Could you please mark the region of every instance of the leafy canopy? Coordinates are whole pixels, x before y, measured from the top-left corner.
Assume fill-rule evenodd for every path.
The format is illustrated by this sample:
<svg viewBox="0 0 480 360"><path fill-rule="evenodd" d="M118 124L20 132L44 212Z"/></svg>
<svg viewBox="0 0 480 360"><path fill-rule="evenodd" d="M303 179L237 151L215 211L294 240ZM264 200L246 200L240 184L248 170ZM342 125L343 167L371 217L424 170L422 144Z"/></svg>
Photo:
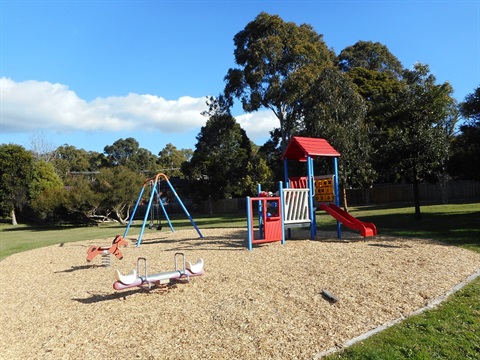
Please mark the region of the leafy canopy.
<svg viewBox="0 0 480 360"><path fill-rule="evenodd" d="M345 72L349 72L356 68L362 68L364 69L387 74L398 78L402 76L403 67L399 60L392 54L386 46L378 42L364 41L358 41L355 45L347 47L341 51L338 57L338 61L340 69Z"/></svg>
<svg viewBox="0 0 480 360"><path fill-rule="evenodd" d="M240 32L235 35L234 40L235 49L234 54L236 63L240 67L229 69L225 78L226 84L224 92L227 100L233 105L233 98L241 99L244 111L251 112L264 108L272 110L280 122L281 138L281 147L285 148L301 116L298 106L299 100L308 89L319 73L324 67L333 66L334 53L328 49L323 40L323 36L316 33L310 25L303 24L299 26L292 22L284 22L278 15L272 15L262 12Z"/></svg>
<svg viewBox="0 0 480 360"><path fill-rule="evenodd" d="M258 182L264 181L270 174L265 162L261 162L245 132L235 120L230 113L222 95L215 99L211 97L208 111L209 118L197 136L196 148L190 161L182 164L182 172L192 181L192 191L195 198L201 200L209 198L217 199L246 196Z"/></svg>
<svg viewBox="0 0 480 360"><path fill-rule="evenodd" d="M0 144L0 211L3 215L10 214L14 215L14 211L22 209L29 199L29 186L32 180L34 172L34 160L33 155L20 145L10 144ZM17 221L12 216L12 223Z"/></svg>

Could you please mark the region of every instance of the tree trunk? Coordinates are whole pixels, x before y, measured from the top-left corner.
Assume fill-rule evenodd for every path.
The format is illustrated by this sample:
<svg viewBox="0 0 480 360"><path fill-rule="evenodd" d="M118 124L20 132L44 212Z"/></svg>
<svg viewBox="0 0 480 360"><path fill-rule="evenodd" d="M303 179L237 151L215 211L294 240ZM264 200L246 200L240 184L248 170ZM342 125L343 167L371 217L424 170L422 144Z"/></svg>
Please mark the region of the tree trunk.
<svg viewBox="0 0 480 360"><path fill-rule="evenodd" d="M415 178L413 183L414 197L415 214L414 217L416 220L420 220L422 217L420 209L420 201L419 192L418 179Z"/></svg>
<svg viewBox="0 0 480 360"><path fill-rule="evenodd" d="M17 225L18 225L16 218L15 209L12 209L10 214L11 218L11 224L16 226Z"/></svg>
<svg viewBox="0 0 480 360"><path fill-rule="evenodd" d="M448 195L447 190L448 178L448 174L444 172L441 172L439 176L439 184L441 189L441 193L442 203L444 204L448 203Z"/></svg>
<svg viewBox="0 0 480 360"><path fill-rule="evenodd" d="M126 225L127 223L128 215L127 213L127 217L126 219L122 218L122 215L120 211L116 210L115 211L115 212L117 219L121 225Z"/></svg>
<svg viewBox="0 0 480 360"><path fill-rule="evenodd" d="M79 212L79 213L83 220L86 225L93 226L98 226L98 223L94 220L87 214L83 212Z"/></svg>
<svg viewBox="0 0 480 360"><path fill-rule="evenodd" d="M346 188L344 187L342 188L343 196L343 203L344 211L348 212L348 206L347 197Z"/></svg>

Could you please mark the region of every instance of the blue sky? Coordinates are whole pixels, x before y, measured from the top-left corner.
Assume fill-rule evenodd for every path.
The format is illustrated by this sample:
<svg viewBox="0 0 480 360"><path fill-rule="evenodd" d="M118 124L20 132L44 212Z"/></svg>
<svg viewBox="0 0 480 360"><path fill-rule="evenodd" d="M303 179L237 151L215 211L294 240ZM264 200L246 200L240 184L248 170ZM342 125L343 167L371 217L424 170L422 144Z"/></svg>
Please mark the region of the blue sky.
<svg viewBox="0 0 480 360"><path fill-rule="evenodd" d="M182 0L175 1L45 0L0 0L0 143L16 143L29 149L38 138L53 148L67 144L90 151L103 152L103 148L121 138L133 137L145 148L156 154L169 142L177 147L194 149L197 135L207 119L199 114L205 107L205 97L221 93L225 85L223 79L229 68L235 67L233 37L262 11L278 15L285 21L310 24L336 53L360 40L383 43L399 59L405 68L411 68L415 62L427 63L439 83L449 81L455 90L454 96L460 102L480 84L480 0L423 1L419 0L346 1L298 0L257 1ZM269 110L245 115L237 105L233 113L252 141L260 145L268 138L268 132L278 125Z"/></svg>

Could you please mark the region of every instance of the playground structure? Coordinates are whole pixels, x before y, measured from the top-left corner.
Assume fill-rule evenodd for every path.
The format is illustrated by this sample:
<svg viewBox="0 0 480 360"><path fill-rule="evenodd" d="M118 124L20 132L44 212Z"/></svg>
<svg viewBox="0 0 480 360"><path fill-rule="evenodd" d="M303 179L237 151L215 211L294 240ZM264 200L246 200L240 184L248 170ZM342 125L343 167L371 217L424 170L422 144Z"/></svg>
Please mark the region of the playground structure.
<svg viewBox="0 0 480 360"><path fill-rule="evenodd" d="M279 241L285 244L285 229L290 237L292 228L299 227L310 227L310 240L315 238L317 230L315 213L317 209L322 209L337 220L337 237L341 239L341 225L359 231L363 238L378 235L374 223L363 222L344 211L340 207L338 176L338 159L340 155L325 139L301 137L296 136L291 139L282 157L284 168L285 188L279 183L278 197L274 198L254 197L247 197L248 250L252 250L252 245L256 244ZM314 158L319 156L333 159L334 174L314 176ZM289 177L288 164L292 160L306 163L308 176L298 177ZM278 201L279 215L275 217L268 216L269 203ZM254 202L258 204L258 237L255 238ZM265 194L258 185L258 194Z"/></svg>
<svg viewBox="0 0 480 360"><path fill-rule="evenodd" d="M128 244L126 240L120 235L117 235L114 239L109 247L98 246L94 245L90 246L87 250L87 259L86 257L87 262L91 262L99 253L102 257L102 263L105 267L110 265L110 254L114 255L120 260L124 257L120 250L120 246L126 247Z"/></svg>
<svg viewBox="0 0 480 360"><path fill-rule="evenodd" d="M126 237L130 228L139 205L141 202L146 189L149 189L147 208L145 214L139 236L138 237L136 247L140 246L143 234L150 214L150 221L149 228L153 228L153 218L155 211L153 207L157 207L157 213L158 217L161 208L172 232L174 232L174 228L167 213L166 208L167 205L161 200L162 196L162 192L160 188L161 180L163 178L168 186L170 191L175 197L198 234L202 239L203 236L183 203L166 175L162 173L159 173L154 177L146 179L141 189L133 211L124 233L123 237ZM161 225L156 225L157 230L161 230Z"/></svg>
<svg viewBox="0 0 480 360"><path fill-rule="evenodd" d="M190 277L204 275L204 263L202 258L199 258L196 263L192 264L184 259L185 257L183 253L175 253L174 258L174 270L172 271L149 275L147 267L147 259L143 257L139 257L137 260L137 270L134 269L129 275L122 275L119 270L115 270L115 281L112 287L116 290L121 290L134 287L140 287L146 289L150 289L155 286L165 287L172 282L189 282ZM143 277L141 274L140 266L143 261L144 267Z"/></svg>

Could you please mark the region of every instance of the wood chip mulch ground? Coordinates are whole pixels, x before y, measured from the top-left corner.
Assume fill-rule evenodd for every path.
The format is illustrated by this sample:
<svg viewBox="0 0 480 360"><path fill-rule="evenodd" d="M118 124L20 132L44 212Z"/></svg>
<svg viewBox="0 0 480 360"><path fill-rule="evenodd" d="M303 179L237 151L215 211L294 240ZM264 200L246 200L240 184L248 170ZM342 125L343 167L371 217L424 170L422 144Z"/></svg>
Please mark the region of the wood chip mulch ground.
<svg viewBox="0 0 480 360"><path fill-rule="evenodd" d="M0 262L1 303L0 318L0 359L226 359L313 359L317 355L390 321L406 316L430 303L456 285L480 270L480 254L456 247L425 240L392 238L380 236L365 240L356 234L344 232L344 239L337 240L334 233L319 233L316 240L310 240L308 231L294 229L292 238L283 246L279 243L264 244L248 251L244 245L247 234L245 229L204 229L202 238L193 230L150 232L145 235L140 247L135 246L136 238L128 237L129 245L121 249L124 255L122 261L112 256L110 268L103 266L99 255L90 263L85 262L89 245L108 245L114 238L62 244L13 255ZM189 283L172 285L167 290L158 288L148 291L138 288L116 291L112 287L116 268L125 274L137 267L137 257L147 257L149 274L173 271L175 252L182 252L193 264L199 257L204 259L205 275L192 278ZM323 290L337 298L336 302L329 300Z"/></svg>

